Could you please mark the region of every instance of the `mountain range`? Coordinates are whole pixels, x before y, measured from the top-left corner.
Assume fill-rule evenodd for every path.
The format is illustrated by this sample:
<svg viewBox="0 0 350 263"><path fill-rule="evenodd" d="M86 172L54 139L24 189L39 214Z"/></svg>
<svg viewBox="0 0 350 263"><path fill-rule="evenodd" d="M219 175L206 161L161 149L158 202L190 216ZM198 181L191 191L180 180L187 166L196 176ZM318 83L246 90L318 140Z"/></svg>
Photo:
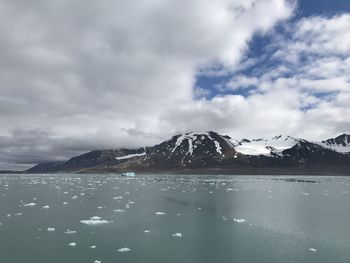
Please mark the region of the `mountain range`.
<svg viewBox="0 0 350 263"><path fill-rule="evenodd" d="M226 135L221 135L212 131L201 133L187 133L174 136L169 140L153 146L134 149L123 149L95 150L72 158L67 161L44 163L37 165L24 172L31 173L59 173L63 172L74 173L94 173L135 171L137 172L187 173L240 174L335 174L346 175L350 174L350 135L346 134L322 141L312 141L281 135L268 139L246 139L236 140Z"/></svg>

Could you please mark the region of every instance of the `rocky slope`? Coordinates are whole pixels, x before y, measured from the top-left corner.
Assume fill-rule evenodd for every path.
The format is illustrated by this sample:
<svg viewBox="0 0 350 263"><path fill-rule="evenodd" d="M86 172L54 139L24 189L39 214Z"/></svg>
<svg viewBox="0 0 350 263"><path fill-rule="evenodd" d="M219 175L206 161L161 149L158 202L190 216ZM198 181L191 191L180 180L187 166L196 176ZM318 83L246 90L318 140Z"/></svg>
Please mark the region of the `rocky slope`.
<svg viewBox="0 0 350 263"><path fill-rule="evenodd" d="M206 171L210 172L217 171L228 173L260 173L265 170L267 174L273 170L279 173L298 171L302 172L339 171L343 174L350 170L350 136L344 134L340 136L320 142L312 142L287 136L276 136L270 139L235 140L227 136L221 135L215 132L206 132L204 133L189 133L177 135L166 141L154 146L135 149L96 150L73 158L67 161L39 164L28 170L28 173L77 172L111 172L130 171L153 172L177 172Z"/></svg>

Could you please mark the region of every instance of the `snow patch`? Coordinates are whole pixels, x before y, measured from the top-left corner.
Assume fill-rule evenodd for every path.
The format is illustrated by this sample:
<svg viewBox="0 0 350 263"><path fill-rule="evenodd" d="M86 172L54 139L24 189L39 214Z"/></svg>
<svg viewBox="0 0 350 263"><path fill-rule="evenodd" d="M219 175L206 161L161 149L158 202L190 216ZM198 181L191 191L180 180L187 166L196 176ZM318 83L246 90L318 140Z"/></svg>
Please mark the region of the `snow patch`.
<svg viewBox="0 0 350 263"><path fill-rule="evenodd" d="M263 139L255 139L250 141L248 140L242 140L240 144L234 148L238 152L247 155L261 155L270 156L274 153L277 154L281 154L284 150L289 149L296 145L300 140L289 136L285 136L279 135L281 136L276 136L269 140Z"/></svg>
<svg viewBox="0 0 350 263"><path fill-rule="evenodd" d="M114 158L117 160L121 160L128 159L136 157L145 156L146 154L146 152L141 153L131 154L130 154L119 157Z"/></svg>

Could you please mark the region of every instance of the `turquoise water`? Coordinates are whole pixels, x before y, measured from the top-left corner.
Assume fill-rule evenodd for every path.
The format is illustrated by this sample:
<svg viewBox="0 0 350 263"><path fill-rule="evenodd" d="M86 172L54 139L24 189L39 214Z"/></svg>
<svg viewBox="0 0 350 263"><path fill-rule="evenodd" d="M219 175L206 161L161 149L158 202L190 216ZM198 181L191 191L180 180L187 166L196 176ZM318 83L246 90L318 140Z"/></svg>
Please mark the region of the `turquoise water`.
<svg viewBox="0 0 350 263"><path fill-rule="evenodd" d="M43 263L96 262L237 262L248 263L319 262L350 263L350 178L345 177L217 176L139 175L134 178L127 178L116 175L60 175L0 175L0 262L19 263L28 262Z"/></svg>

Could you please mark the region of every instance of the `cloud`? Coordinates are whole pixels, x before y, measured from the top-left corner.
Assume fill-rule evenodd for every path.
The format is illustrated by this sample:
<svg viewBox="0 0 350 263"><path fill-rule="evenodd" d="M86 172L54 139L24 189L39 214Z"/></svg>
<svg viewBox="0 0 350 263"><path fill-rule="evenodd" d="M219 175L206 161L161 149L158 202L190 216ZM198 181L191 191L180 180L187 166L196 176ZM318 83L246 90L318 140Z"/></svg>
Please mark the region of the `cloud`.
<svg viewBox="0 0 350 263"><path fill-rule="evenodd" d="M94 149L125 147L136 147L157 143L178 132L215 130L236 137L264 137L282 133L312 139L323 139L350 130L350 54L350 13L331 17L315 16L281 24L282 30L272 30L276 24L291 17L296 3L281 0L217 1L147 1L143 3L128 1L62 1L55 3L44 0L34 2L13 0L0 2L0 121L0 168L26 168L34 163L64 159ZM249 43L255 34L266 35L271 39L261 57L248 57ZM209 90L196 85L196 78L201 74L214 78L223 77L220 82Z"/></svg>
<svg viewBox="0 0 350 263"><path fill-rule="evenodd" d="M0 3L0 122L0 159L2 163L29 163L67 158L84 151L97 148L132 147L156 143L179 130L212 129L234 130L228 124L240 125L243 131L248 131L243 120L235 117L238 111L245 117L251 106L256 108L256 119L260 117L259 109L263 104L250 99L232 96L216 98L211 101L195 100L203 91L194 88L198 72L210 69L218 65L231 71L244 67L241 61L254 34L265 34L279 22L289 18L293 14L295 2L285 0L229 0L211 1L207 0L175 1L104 1L82 0L53 2L45 0L32 1L20 0L5 0ZM255 125L247 123L247 128Z"/></svg>
<svg viewBox="0 0 350 263"><path fill-rule="evenodd" d="M241 134L243 130L246 134L260 135L267 135L271 132L282 133L313 139L322 139L342 133L350 131L350 123L347 116L350 112L350 105L345 102L349 99L350 87L350 47L349 43L350 35L350 14L343 14L330 17L308 17L295 22L285 23L283 32L273 32L270 36L272 40L265 49L271 51L270 57L260 64L256 63L254 69L247 73L235 73L232 78L225 82L220 83L219 91L235 92L240 89L249 89L249 92L243 103L250 103L245 112L239 112L238 117L233 114L226 120L236 124L238 119L246 119L236 128L231 124L231 134ZM248 124L254 121L255 127ZM241 105L240 110L245 108Z"/></svg>

